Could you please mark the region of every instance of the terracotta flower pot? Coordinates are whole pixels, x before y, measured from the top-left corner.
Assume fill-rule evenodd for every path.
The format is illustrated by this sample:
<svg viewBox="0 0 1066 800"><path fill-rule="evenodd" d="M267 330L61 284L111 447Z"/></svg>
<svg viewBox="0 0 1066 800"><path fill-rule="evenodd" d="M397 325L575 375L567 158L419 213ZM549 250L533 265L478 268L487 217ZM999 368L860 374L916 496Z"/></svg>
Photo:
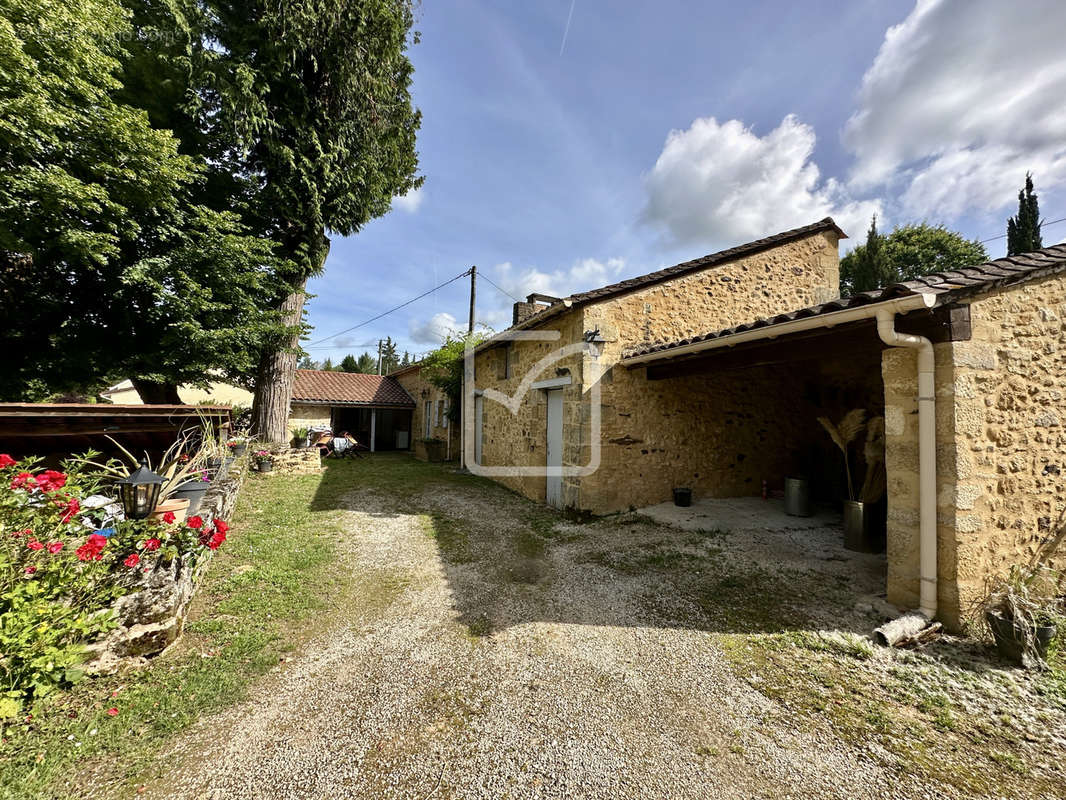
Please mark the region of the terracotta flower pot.
<svg viewBox="0 0 1066 800"><path fill-rule="evenodd" d="M173 497L157 504L156 508L149 516L153 519L161 519L167 512L174 513L175 521L182 522L186 519L190 502L189 498L181 498Z"/></svg>

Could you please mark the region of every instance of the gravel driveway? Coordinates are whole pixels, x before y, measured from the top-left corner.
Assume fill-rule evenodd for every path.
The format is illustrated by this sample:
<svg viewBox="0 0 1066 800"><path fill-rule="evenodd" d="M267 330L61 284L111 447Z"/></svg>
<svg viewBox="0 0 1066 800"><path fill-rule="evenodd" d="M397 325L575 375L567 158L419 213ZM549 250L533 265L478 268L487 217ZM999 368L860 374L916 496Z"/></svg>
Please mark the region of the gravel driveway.
<svg viewBox="0 0 1066 800"><path fill-rule="evenodd" d="M503 490L471 480L469 485L426 488L400 498L374 490L354 491L345 499L348 537L345 544L352 574L390 576L390 602L354 602L338 624L267 678L244 704L200 723L162 757L168 771L149 787L149 796L191 798L800 798L959 797L951 787L928 784L891 766L874 745L840 740L826 720L797 718L740 676L717 642L720 633L779 625L798 609L755 603L735 620L729 615L735 599L788 579L747 560L748 536L668 527L636 515L584 524L569 522ZM821 561L800 589L814 608L820 606L811 586L863 594L866 570L832 557ZM750 582L722 578L721 564L733 564ZM706 591L678 591L677 576L702 583Z"/></svg>

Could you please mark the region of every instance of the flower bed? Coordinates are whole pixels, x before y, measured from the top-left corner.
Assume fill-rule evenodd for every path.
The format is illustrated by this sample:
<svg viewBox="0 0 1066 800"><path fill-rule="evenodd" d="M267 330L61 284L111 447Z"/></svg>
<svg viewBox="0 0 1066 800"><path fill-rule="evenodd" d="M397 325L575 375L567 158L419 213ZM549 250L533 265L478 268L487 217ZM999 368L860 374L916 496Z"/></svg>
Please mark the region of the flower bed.
<svg viewBox="0 0 1066 800"><path fill-rule="evenodd" d="M23 704L80 679L87 669L86 658L92 654L95 669L112 669L129 656L140 658L158 651L178 637L199 564L225 541L228 526L218 511L231 509L242 472L212 488L216 496L205 499L205 512L180 524L171 517L160 520L115 520L117 508L100 491L108 487L106 474L88 469L87 463L68 462L62 471L40 469L36 458L20 462L0 453L0 681L0 719L18 713Z"/></svg>

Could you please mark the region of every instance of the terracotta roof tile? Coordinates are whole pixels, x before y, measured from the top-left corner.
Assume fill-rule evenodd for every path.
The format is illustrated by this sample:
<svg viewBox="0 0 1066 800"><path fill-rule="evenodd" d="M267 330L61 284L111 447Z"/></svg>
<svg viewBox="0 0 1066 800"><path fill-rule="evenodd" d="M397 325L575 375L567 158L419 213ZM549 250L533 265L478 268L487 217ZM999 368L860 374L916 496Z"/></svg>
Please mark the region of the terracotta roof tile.
<svg viewBox="0 0 1066 800"><path fill-rule="evenodd" d="M341 405L366 405L414 407L414 401L395 378L386 376L315 370L297 369L292 392L292 402L325 403Z"/></svg>

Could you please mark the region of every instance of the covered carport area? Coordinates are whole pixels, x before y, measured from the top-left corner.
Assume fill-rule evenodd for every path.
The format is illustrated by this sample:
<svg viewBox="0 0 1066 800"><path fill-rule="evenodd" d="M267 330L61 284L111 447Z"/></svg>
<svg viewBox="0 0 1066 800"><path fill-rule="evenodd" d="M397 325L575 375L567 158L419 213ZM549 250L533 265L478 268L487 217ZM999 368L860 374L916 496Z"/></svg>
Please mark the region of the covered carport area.
<svg viewBox="0 0 1066 800"><path fill-rule="evenodd" d="M653 395L659 418L642 420L659 439L683 437L685 447L671 476L675 486L691 487L695 503L721 498L762 497L775 515L782 510L786 478L803 478L813 512L840 513L846 499L865 499L865 547L882 547L888 504L893 488L885 473L883 350L890 346L878 328L877 310L891 312L898 335L948 342L968 321L965 307L929 308L929 298L913 296L884 303L861 295L677 342L652 346L629 353L621 363L632 372L643 372L647 392ZM851 472L850 490L842 449L818 419L825 418L837 426L846 415L857 411L867 423L844 440ZM710 520L717 514L713 506L703 509Z"/></svg>

